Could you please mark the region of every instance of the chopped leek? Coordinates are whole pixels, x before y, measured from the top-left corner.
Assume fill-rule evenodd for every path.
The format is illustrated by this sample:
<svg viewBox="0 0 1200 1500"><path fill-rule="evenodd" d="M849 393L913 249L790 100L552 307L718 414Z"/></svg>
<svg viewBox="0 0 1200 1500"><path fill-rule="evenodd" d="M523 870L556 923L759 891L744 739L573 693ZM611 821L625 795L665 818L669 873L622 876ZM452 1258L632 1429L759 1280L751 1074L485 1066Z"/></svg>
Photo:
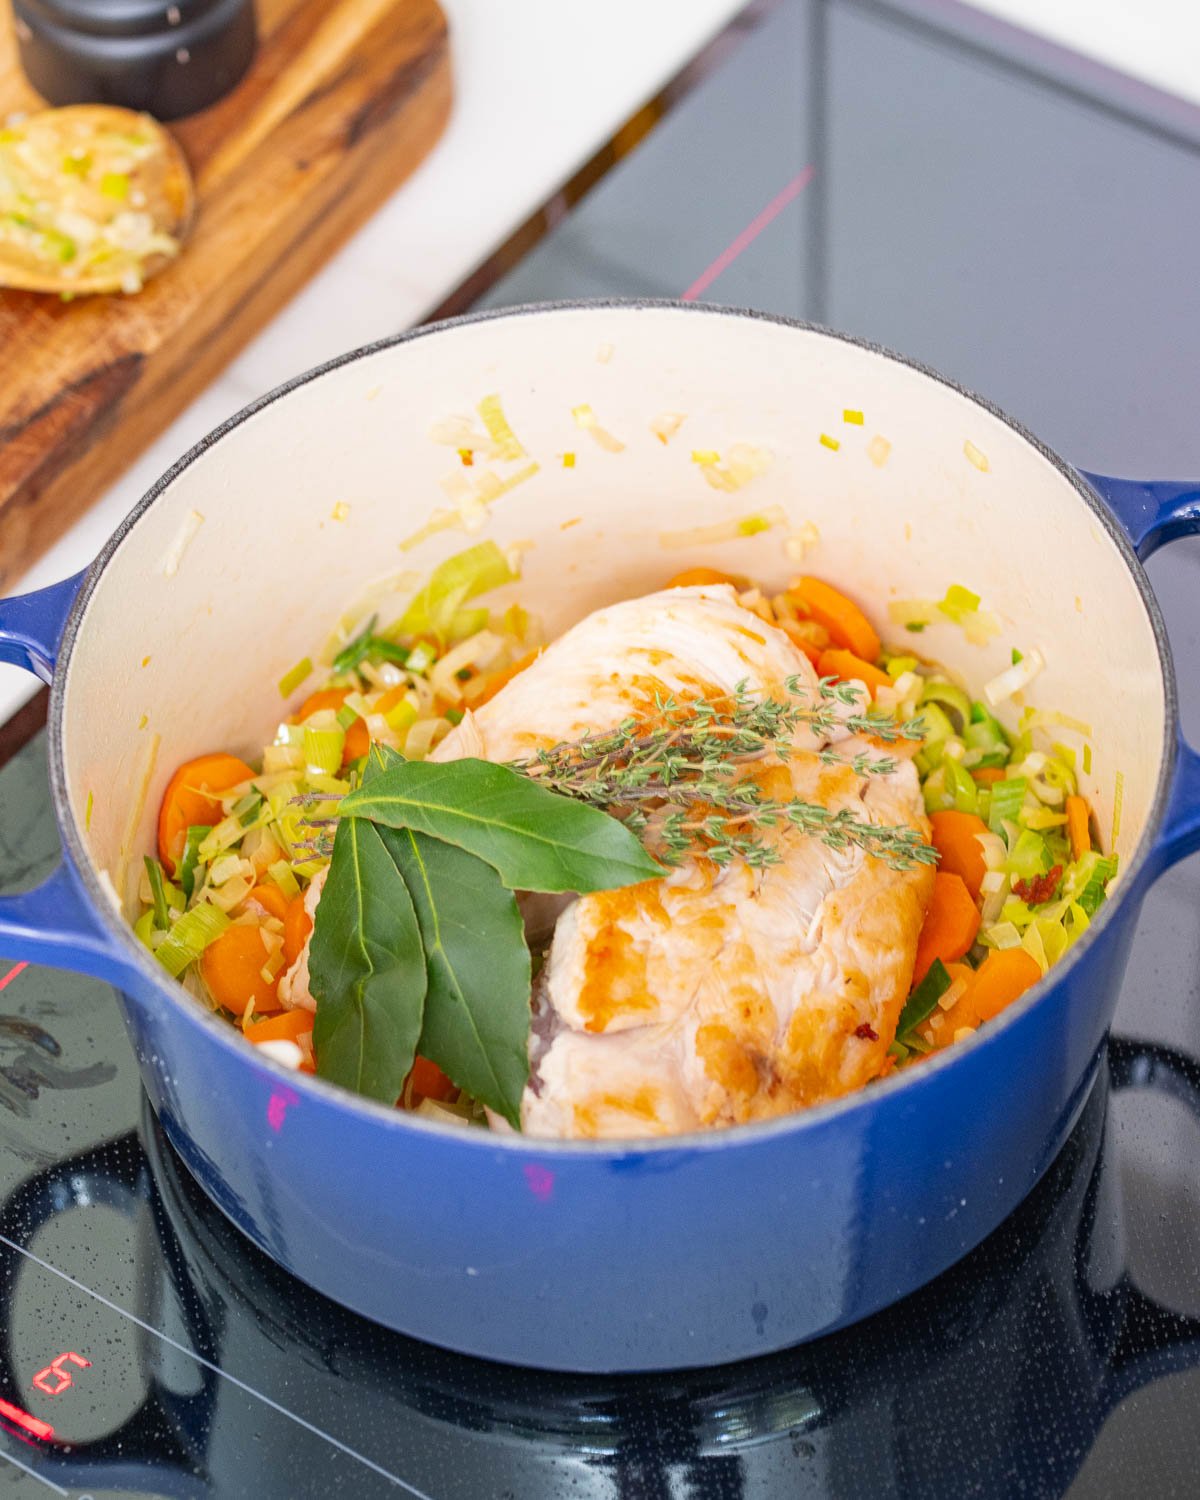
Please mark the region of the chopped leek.
<svg viewBox="0 0 1200 1500"><path fill-rule="evenodd" d="M267 874L290 901L300 894L299 884L289 863L282 859L270 864Z"/></svg>
<svg viewBox="0 0 1200 1500"><path fill-rule="evenodd" d="M980 595L960 585L955 584L949 587L944 598L938 604L939 611L953 622L961 624L966 615L978 611L981 601Z"/></svg>
<svg viewBox="0 0 1200 1500"><path fill-rule="evenodd" d="M201 845L212 831L210 825L192 825L188 827L183 851L178 870L179 882L185 896L189 901L194 893L197 864L199 860Z"/></svg>
<svg viewBox="0 0 1200 1500"><path fill-rule="evenodd" d="M304 754L306 766L310 773L333 775L341 768L346 733L339 727L325 728L306 726L304 734Z"/></svg>
<svg viewBox="0 0 1200 1500"><path fill-rule="evenodd" d="M365 660L388 660L403 666L408 661L409 652L397 643L375 633L378 616L372 615L363 629L344 647L333 658L330 669L335 675L353 671Z"/></svg>
<svg viewBox="0 0 1200 1500"><path fill-rule="evenodd" d="M219 936L230 924L228 917L209 902L203 902L181 915L156 950L156 958L173 977L178 977L188 965L201 956L207 946Z"/></svg>
<svg viewBox="0 0 1200 1500"><path fill-rule="evenodd" d="M390 635L443 635L460 606L477 596L515 580L517 575L502 550L492 541L485 541L450 557L434 569L426 583L413 599ZM411 655L408 664L411 670L416 670Z"/></svg>
<svg viewBox="0 0 1200 1500"><path fill-rule="evenodd" d="M948 972L940 959L935 959L921 982L910 994L897 1022L896 1039L902 1046L912 1046L911 1033L929 1017L937 1005L938 1001L950 986L951 982Z"/></svg>
<svg viewBox="0 0 1200 1500"><path fill-rule="evenodd" d="M922 688L921 703L937 703L959 719L954 729L955 734L962 733L971 720L971 703L967 693L952 683L943 679L928 679Z"/></svg>
<svg viewBox="0 0 1200 1500"><path fill-rule="evenodd" d="M291 696L311 674L313 670L313 664L311 658L305 657L294 666L279 680L278 687L280 696L285 699Z"/></svg>
<svg viewBox="0 0 1200 1500"><path fill-rule="evenodd" d="M1022 829L1004 865L1005 872L1019 880L1032 880L1048 872L1051 867L1046 841L1037 833L1028 829Z"/></svg>
<svg viewBox="0 0 1200 1500"><path fill-rule="evenodd" d="M154 924L158 930L166 930L169 925L169 912L171 908L182 909L184 902L183 893L166 879L161 864L149 856L144 856L144 862L152 896Z"/></svg>
<svg viewBox="0 0 1200 1500"><path fill-rule="evenodd" d="M1015 823L1018 818L1028 785L1026 779L1021 776L995 781L991 788L989 815L989 827L993 833L1000 833L1004 822Z"/></svg>

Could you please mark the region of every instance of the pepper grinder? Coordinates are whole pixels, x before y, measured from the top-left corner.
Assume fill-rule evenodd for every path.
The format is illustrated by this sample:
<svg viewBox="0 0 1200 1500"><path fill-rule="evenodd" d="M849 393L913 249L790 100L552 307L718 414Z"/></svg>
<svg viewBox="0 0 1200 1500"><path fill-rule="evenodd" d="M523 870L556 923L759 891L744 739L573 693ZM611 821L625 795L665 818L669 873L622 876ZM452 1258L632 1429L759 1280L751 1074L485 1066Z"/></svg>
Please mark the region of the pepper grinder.
<svg viewBox="0 0 1200 1500"><path fill-rule="evenodd" d="M118 105L146 112L161 120L176 119L207 107L232 89L248 68L257 45L253 0L12 0L20 63L33 87L52 105L95 103Z"/></svg>

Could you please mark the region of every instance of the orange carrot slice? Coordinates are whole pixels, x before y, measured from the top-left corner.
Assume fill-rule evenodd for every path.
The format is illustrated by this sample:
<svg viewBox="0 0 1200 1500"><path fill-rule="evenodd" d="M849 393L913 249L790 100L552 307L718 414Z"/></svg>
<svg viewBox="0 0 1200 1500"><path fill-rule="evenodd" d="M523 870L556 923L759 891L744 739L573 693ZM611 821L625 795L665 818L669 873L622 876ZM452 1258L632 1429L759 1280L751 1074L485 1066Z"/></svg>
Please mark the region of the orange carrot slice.
<svg viewBox="0 0 1200 1500"><path fill-rule="evenodd" d="M215 825L222 817L220 794L255 775L251 766L231 755L219 752L201 756L186 762L177 769L167 785L160 808L157 832L160 858L170 874L175 875L177 860L181 857L188 827L194 825Z"/></svg>
<svg viewBox="0 0 1200 1500"><path fill-rule="evenodd" d="M350 690L349 688L327 688L315 692L306 699L295 715L296 721L301 722L321 710L336 710L341 707Z"/></svg>
<svg viewBox="0 0 1200 1500"><path fill-rule="evenodd" d="M856 679L864 682L873 695L878 688L892 685L888 674L848 650L839 648L830 648L822 652L817 662L818 672L823 676L834 676L845 680Z"/></svg>
<svg viewBox="0 0 1200 1500"><path fill-rule="evenodd" d="M1090 814L1088 805L1085 799L1079 796L1071 795L1066 798L1067 825L1071 846L1073 859L1078 860L1091 849L1090 824Z"/></svg>
<svg viewBox="0 0 1200 1500"><path fill-rule="evenodd" d="M808 614L825 628L836 645L848 649L864 661L872 663L878 659L881 649L880 638L859 606L837 589L817 578L802 576L793 581L787 591Z"/></svg>
<svg viewBox="0 0 1200 1500"><path fill-rule="evenodd" d="M532 650L507 667L497 671L491 675L482 693L473 700L473 707L479 707L491 700L504 687L531 664L536 658L539 652Z"/></svg>
<svg viewBox="0 0 1200 1500"><path fill-rule="evenodd" d="M270 1012L280 1009L276 980L267 980L262 972L269 956L260 927L247 925L235 925L229 927L206 948L200 960L200 972L212 995L220 1006L240 1016L252 999L256 1012Z"/></svg>
<svg viewBox="0 0 1200 1500"><path fill-rule="evenodd" d="M436 1100L445 1100L450 1098L457 1092L457 1088L443 1071L429 1060L421 1056L416 1056L411 1072L413 1104L417 1103L422 1098L430 1098Z"/></svg>
<svg viewBox="0 0 1200 1500"><path fill-rule="evenodd" d="M801 626L792 620L785 617L778 620L778 625L788 637L807 657L817 667L824 649L818 645L808 636L804 632Z"/></svg>
<svg viewBox="0 0 1200 1500"><path fill-rule="evenodd" d="M965 1026L975 1027L992 1019L1042 978L1040 966L1022 947L1001 950L993 950L968 982L968 988L947 1013L943 1034L951 1038L956 1030Z"/></svg>
<svg viewBox="0 0 1200 1500"><path fill-rule="evenodd" d="M978 835L989 833L987 826L977 815L951 810L934 812L930 817L932 841L940 856L939 867L941 871L957 875L963 880L973 900L978 901L981 883L987 869Z"/></svg>
<svg viewBox="0 0 1200 1500"><path fill-rule="evenodd" d="M285 961L289 968L296 961L313 926L312 920L305 906L303 895L298 895L288 903L284 917L284 938L283 949Z"/></svg>
<svg viewBox="0 0 1200 1500"><path fill-rule="evenodd" d="M672 577L664 587L668 589L693 586L728 584L741 591L747 586L746 582L726 573L707 567L695 567L683 571Z"/></svg>
<svg viewBox="0 0 1200 1500"><path fill-rule="evenodd" d="M283 1012L249 1024L244 1029L244 1035L255 1044L275 1040L286 1040L295 1041L302 1035L312 1031L314 1019L313 1013L302 1008Z"/></svg>
<svg viewBox="0 0 1200 1500"><path fill-rule="evenodd" d="M980 925L980 911L960 875L940 871L935 875L933 895L918 940L913 977L914 986L922 981L935 959L941 959L944 964L963 957L973 944Z"/></svg>
<svg viewBox="0 0 1200 1500"><path fill-rule="evenodd" d="M1003 767L982 767L971 770L971 774L976 783L989 786L1004 778L1005 780L1006 772Z"/></svg>
<svg viewBox="0 0 1200 1500"><path fill-rule="evenodd" d="M253 888L247 900L256 903L269 915L283 921L287 913L288 899L276 884L261 883Z"/></svg>

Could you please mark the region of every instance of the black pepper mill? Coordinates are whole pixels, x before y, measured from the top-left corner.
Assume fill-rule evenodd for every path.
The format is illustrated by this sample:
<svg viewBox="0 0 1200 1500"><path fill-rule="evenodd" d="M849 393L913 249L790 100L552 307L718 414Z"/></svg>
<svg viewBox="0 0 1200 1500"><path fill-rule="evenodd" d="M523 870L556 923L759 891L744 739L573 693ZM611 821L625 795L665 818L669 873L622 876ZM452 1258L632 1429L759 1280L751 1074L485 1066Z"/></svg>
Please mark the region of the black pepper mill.
<svg viewBox="0 0 1200 1500"><path fill-rule="evenodd" d="M199 111L226 94L243 77L256 49L256 28L253 0L13 0L14 21L21 64L33 87L51 104L103 103L145 111L164 121Z"/></svg>

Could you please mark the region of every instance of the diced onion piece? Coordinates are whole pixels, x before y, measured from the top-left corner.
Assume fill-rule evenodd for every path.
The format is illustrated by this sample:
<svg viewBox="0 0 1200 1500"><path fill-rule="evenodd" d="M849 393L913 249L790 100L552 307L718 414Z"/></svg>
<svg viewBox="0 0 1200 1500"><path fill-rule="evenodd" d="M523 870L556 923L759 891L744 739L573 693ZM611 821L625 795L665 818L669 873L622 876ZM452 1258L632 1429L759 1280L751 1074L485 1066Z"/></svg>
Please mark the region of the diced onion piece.
<svg viewBox="0 0 1200 1500"><path fill-rule="evenodd" d="M409 759L420 759L427 755L437 741L450 731L451 726L448 720L441 718L425 718L417 721L410 730L405 742L405 752Z"/></svg>
<svg viewBox="0 0 1200 1500"><path fill-rule="evenodd" d="M605 450L614 453L624 451L626 445L606 429L600 426L590 405L585 403L572 409L572 414L577 426L588 432L597 443Z"/></svg>
<svg viewBox="0 0 1200 1500"><path fill-rule="evenodd" d="M1001 949L1020 946L1021 936L1013 923L1005 921L996 923L982 930L983 940L990 946Z"/></svg>
<svg viewBox="0 0 1200 1500"><path fill-rule="evenodd" d="M350 511L350 507L345 501L338 501L334 506L331 513L331 519L336 522L343 522L349 517Z"/></svg>
<svg viewBox="0 0 1200 1500"><path fill-rule="evenodd" d="M597 362L604 364L609 363L614 353L614 344L607 342L600 344L597 350L596 357Z"/></svg>
<svg viewBox="0 0 1200 1500"><path fill-rule="evenodd" d="M462 519L459 511L440 508L434 511L425 525L405 538L398 544L401 551L409 551L430 537L442 531L452 529L461 525Z"/></svg>
<svg viewBox="0 0 1200 1500"><path fill-rule="evenodd" d="M274 1061L292 1070L298 1070L304 1059L304 1054L296 1042L285 1038L276 1038L256 1043L257 1050Z"/></svg>
<svg viewBox="0 0 1200 1500"><path fill-rule="evenodd" d="M169 578L176 575L184 555L200 527L206 518L199 512L193 509L184 520L175 539L164 560L162 571L164 576Z"/></svg>
<svg viewBox="0 0 1200 1500"><path fill-rule="evenodd" d="M714 457L698 463L704 478L711 488L730 493L736 492L770 468L773 458L770 450L740 443L732 446L723 464ZM694 462L698 457L693 453Z"/></svg>
<svg viewBox="0 0 1200 1500"><path fill-rule="evenodd" d="M970 463L980 471L986 473L990 471L990 464L986 455L969 439L964 442L964 453Z"/></svg>
<svg viewBox="0 0 1200 1500"><path fill-rule="evenodd" d="M1122 771L1117 770L1115 774L1112 820L1112 842L1114 846L1119 835L1123 800L1124 777Z"/></svg>
<svg viewBox="0 0 1200 1500"><path fill-rule="evenodd" d="M254 874L248 876L237 875L227 880L220 886L209 885L205 898L224 912L228 912L245 900L255 884Z"/></svg>
<svg viewBox="0 0 1200 1500"><path fill-rule="evenodd" d="M789 560L798 564L802 562L808 553L820 541L820 533L816 524L810 521L805 521L791 530L784 541L784 551Z"/></svg>
<svg viewBox="0 0 1200 1500"><path fill-rule="evenodd" d="M905 627L924 626L934 622L938 618L939 607L936 601L929 599L910 599L888 602L887 611L890 620L894 623Z"/></svg>
<svg viewBox="0 0 1200 1500"><path fill-rule="evenodd" d="M685 419L686 414L675 412L662 412L650 424L650 430L662 444L666 445L679 429Z"/></svg>
<svg viewBox="0 0 1200 1500"><path fill-rule="evenodd" d="M968 986L967 980L961 977L954 980L938 1000L938 1005L945 1011L949 1011L961 996L965 993Z"/></svg>
<svg viewBox="0 0 1200 1500"><path fill-rule="evenodd" d="M457 672L469 667L482 668L488 666L501 652L503 645L501 638L487 630L483 630L455 646L436 662L430 672L430 680L435 690L441 697L458 703L462 699L461 685L457 679Z"/></svg>
<svg viewBox="0 0 1200 1500"><path fill-rule="evenodd" d="M748 516L674 532L661 532L658 539L661 546L673 550L728 541L763 530L778 524L786 524L788 518L782 507L776 506Z"/></svg>
<svg viewBox="0 0 1200 1500"><path fill-rule="evenodd" d="M1055 710L1036 710L1030 709L1022 716L1021 729L1047 728L1051 727L1064 728L1086 737L1093 735L1093 728L1089 723ZM1085 760L1087 757L1087 750L1085 746Z"/></svg>
<svg viewBox="0 0 1200 1500"><path fill-rule="evenodd" d="M999 617L992 611L979 610L965 616L961 623L965 636L970 644L982 646L1001 633L1002 626Z"/></svg>
<svg viewBox="0 0 1200 1500"><path fill-rule="evenodd" d="M975 1034L976 1028L966 1026L957 1028L954 1033L953 1040L956 1044L964 1041Z"/></svg>
<svg viewBox="0 0 1200 1500"><path fill-rule="evenodd" d="M874 466L881 468L886 464L892 449L892 443L880 435L876 434L871 439L865 448L866 455Z"/></svg>
<svg viewBox="0 0 1200 1500"><path fill-rule="evenodd" d="M980 881L980 893L986 896L1000 893L1004 888L1008 877L1000 869L988 869Z"/></svg>
<svg viewBox="0 0 1200 1500"><path fill-rule="evenodd" d="M481 450L487 447L487 437L477 429L472 418L461 415L453 415L433 424L430 430L430 437L436 444L460 449Z"/></svg>
<svg viewBox="0 0 1200 1500"><path fill-rule="evenodd" d="M526 456L526 451L514 434L503 411L499 395L491 394L484 397L478 405L478 411L492 441L491 456L499 461L514 461Z"/></svg>
<svg viewBox="0 0 1200 1500"><path fill-rule="evenodd" d="M1018 662L1005 669L984 685L984 695L991 706L995 707L1029 686L1047 664L1039 648L1034 647Z"/></svg>

